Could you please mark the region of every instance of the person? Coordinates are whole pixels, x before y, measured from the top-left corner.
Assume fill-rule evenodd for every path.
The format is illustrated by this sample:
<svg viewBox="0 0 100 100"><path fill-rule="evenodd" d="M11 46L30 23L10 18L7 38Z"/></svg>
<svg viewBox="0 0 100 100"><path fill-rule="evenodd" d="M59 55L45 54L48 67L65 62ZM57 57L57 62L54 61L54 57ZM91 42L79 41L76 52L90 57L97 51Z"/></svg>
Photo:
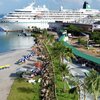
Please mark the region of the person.
<svg viewBox="0 0 100 100"><path fill-rule="evenodd" d="M82 67L85 67L87 65L84 63L83 62Z"/></svg>

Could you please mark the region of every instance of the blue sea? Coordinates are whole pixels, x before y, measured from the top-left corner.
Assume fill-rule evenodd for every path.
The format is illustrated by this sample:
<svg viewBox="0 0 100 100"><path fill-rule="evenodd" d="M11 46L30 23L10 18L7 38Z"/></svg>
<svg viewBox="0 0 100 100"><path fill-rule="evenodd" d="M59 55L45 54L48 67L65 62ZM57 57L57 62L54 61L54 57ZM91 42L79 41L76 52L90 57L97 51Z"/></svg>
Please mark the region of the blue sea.
<svg viewBox="0 0 100 100"><path fill-rule="evenodd" d="M29 48L33 46L34 44L34 38L32 37L18 36L19 33L15 32L7 32L9 33L4 32L0 32L0 54L3 53L16 50L19 49Z"/></svg>

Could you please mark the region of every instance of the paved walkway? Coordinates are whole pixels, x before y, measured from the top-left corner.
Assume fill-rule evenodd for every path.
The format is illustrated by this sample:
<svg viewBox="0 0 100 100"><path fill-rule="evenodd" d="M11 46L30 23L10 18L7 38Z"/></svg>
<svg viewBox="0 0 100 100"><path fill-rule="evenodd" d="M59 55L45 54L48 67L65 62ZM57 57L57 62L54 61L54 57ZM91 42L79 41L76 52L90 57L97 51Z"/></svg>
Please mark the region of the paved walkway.
<svg viewBox="0 0 100 100"><path fill-rule="evenodd" d="M75 65L77 64L73 64L71 63L67 66L69 66L69 69L73 76L80 80L80 84L84 82L83 81L85 77L85 73L88 73L89 71L91 69L84 66L83 67L79 64ZM80 87L81 91L80 92L80 100L90 100L94 100L92 95L88 93L85 91L85 93L86 99L84 99L84 93L83 89L84 91L83 87ZM100 100L100 98L98 99L99 100Z"/></svg>
<svg viewBox="0 0 100 100"><path fill-rule="evenodd" d="M68 65L70 66L70 71L74 77L78 78L81 82L79 82L81 85L84 79L85 75L84 73L89 72L89 71L90 70L85 67L80 66L82 65L77 65L72 64ZM84 96L84 92L82 87L80 87L80 91L81 89L80 94L80 100L84 100ZM87 93L85 93L86 99L85 100L93 100L93 96Z"/></svg>

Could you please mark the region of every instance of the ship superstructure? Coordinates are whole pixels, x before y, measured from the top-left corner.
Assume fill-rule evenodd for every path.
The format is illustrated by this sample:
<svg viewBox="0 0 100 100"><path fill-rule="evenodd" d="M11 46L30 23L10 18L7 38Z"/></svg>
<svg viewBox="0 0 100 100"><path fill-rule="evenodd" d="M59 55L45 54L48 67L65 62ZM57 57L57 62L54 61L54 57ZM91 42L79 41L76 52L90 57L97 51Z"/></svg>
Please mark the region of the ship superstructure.
<svg viewBox="0 0 100 100"><path fill-rule="evenodd" d="M77 22L75 21L80 20L88 16L92 16L97 15L100 11L95 9L91 9L89 4L86 2L84 2L83 9L74 10L70 9L65 9L61 6L60 10L49 10L44 4L41 8L40 6L35 7L34 1L33 3L26 7L22 9L17 9L13 12L11 12L4 16L0 21L0 27L1 27L5 30L9 31L12 30L16 30L31 29L35 27L42 29L46 28L46 29L50 27L50 23L55 23L56 21L69 22Z"/></svg>

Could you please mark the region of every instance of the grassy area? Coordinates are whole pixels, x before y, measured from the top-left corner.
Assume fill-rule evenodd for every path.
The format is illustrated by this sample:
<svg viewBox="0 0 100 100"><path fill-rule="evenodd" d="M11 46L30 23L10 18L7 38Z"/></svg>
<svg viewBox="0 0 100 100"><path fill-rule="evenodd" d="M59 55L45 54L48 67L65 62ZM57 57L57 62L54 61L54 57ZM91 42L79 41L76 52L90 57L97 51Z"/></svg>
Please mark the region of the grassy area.
<svg viewBox="0 0 100 100"><path fill-rule="evenodd" d="M13 84L9 95L7 100L39 100L39 98L40 92L39 94L40 88L40 84L39 83L33 84L31 84L27 82L23 79L16 79Z"/></svg>

